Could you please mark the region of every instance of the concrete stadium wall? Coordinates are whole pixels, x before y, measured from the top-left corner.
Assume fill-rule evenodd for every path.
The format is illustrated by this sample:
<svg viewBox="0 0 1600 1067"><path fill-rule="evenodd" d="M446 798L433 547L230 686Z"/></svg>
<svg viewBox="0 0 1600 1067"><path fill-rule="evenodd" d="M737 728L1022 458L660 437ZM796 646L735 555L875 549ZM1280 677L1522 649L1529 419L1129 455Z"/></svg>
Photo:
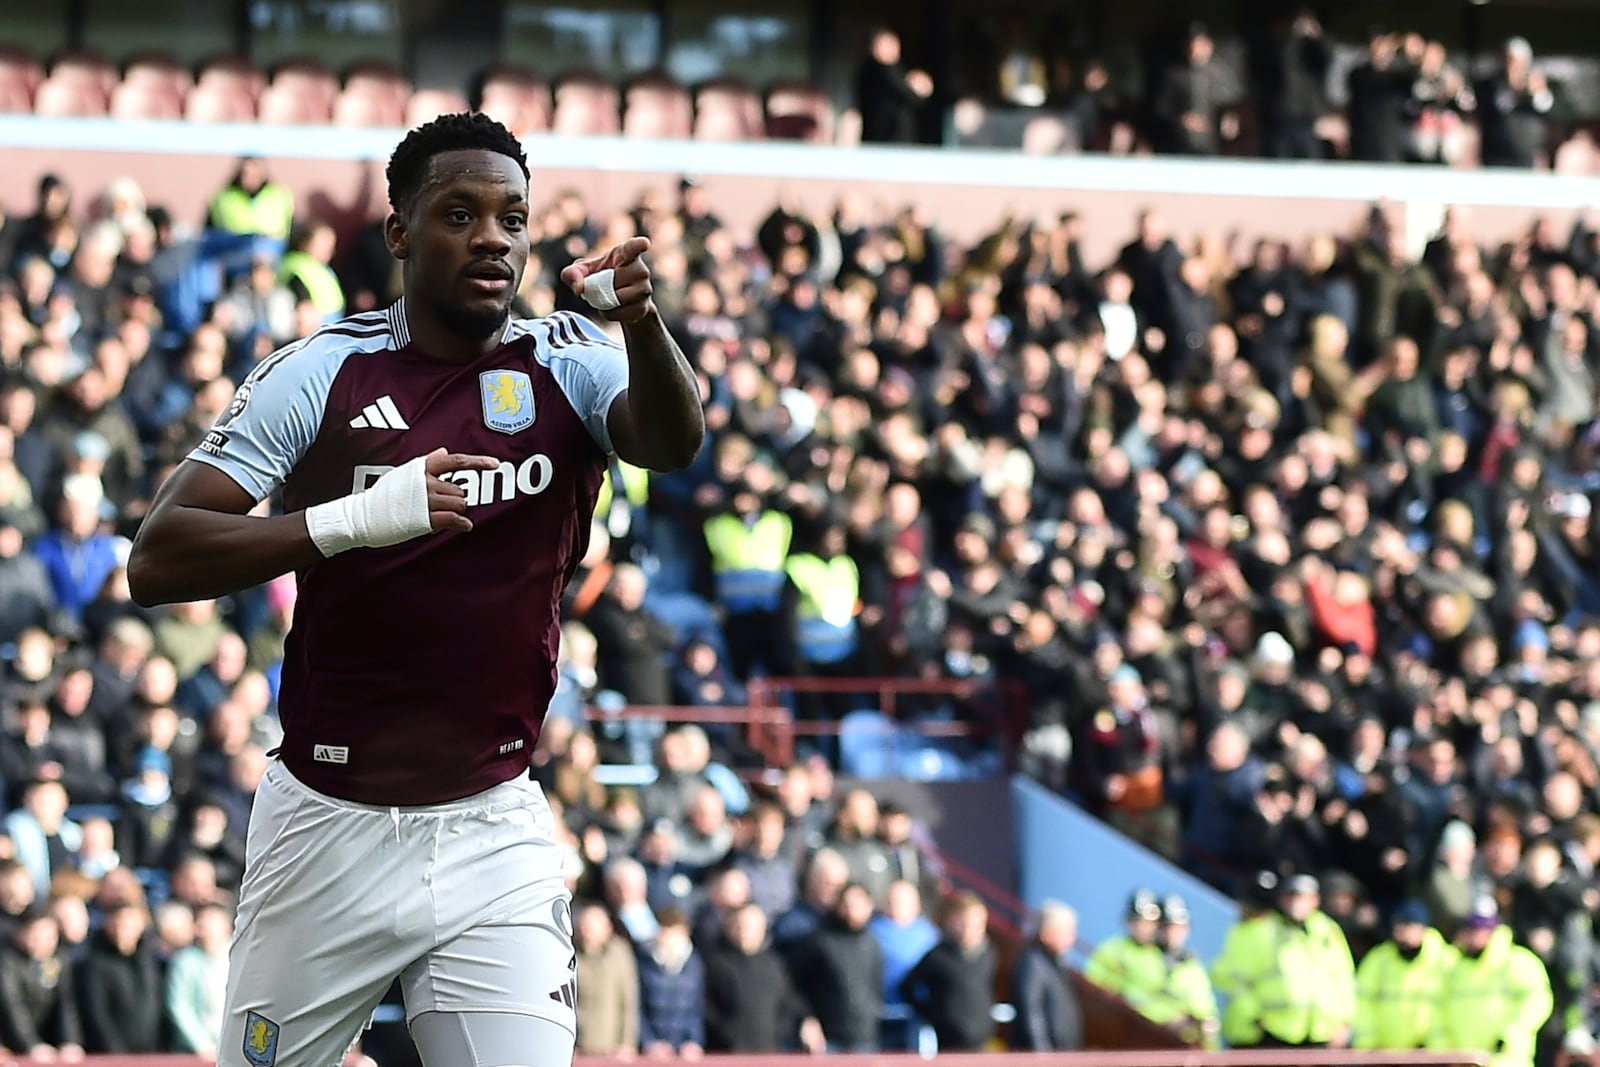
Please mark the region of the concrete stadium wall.
<svg viewBox="0 0 1600 1067"><path fill-rule="evenodd" d="M1163 895L1176 891L1184 897L1194 919L1189 947L1208 964L1218 955L1228 931L1239 920L1238 904L1149 851L1121 835L1096 818L1033 781L1017 775L1011 785L1016 824L1016 851L1020 872L1021 899L1032 909L1051 898L1071 904L1079 915L1080 942L1094 946L1124 932L1128 901L1135 888L1147 887Z"/></svg>
<svg viewBox="0 0 1600 1067"><path fill-rule="evenodd" d="M1349 232L1375 200L1386 199L1405 206L1413 236L1420 237L1447 203L1472 206L1476 230L1488 241L1510 238L1543 213L1565 226L1576 211L1600 205L1600 179L1505 171L1453 171L1433 168L1086 156L1027 156L1011 153L894 148L834 148L773 143L733 144L539 136L525 141L538 188L577 187L600 213L625 209L645 186L671 192L682 174L696 174L710 190L718 212L734 227L752 228L782 196L824 213L844 188L893 207L918 202L956 239L968 242L992 230L1007 212L1029 217L1076 209L1087 221L1086 255L1101 263L1132 235L1134 216L1147 205L1159 205L1181 237L1208 229L1249 239L1264 235L1298 242L1316 232ZM151 197L191 223L230 175L240 154L270 157L275 176L295 189L308 211L348 226L384 211L383 162L404 131L0 117L0 204L12 211L30 210L38 177L51 170L67 178L82 197L95 196L117 174L135 177Z"/></svg>

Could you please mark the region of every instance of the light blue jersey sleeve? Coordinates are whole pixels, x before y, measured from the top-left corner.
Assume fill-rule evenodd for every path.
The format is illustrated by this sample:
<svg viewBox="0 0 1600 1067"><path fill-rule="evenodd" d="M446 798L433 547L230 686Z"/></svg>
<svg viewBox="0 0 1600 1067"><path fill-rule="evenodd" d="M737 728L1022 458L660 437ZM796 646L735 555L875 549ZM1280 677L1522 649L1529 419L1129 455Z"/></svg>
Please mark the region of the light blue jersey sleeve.
<svg viewBox="0 0 1600 1067"><path fill-rule="evenodd" d="M546 328L539 336L537 359L548 368L597 445L608 455L615 453L607 421L612 404L628 389L629 367L625 348L605 334L599 326L585 317L568 312L559 312L537 321Z"/></svg>
<svg viewBox="0 0 1600 1067"><path fill-rule="evenodd" d="M347 336L318 333L269 355L241 382L229 407L188 458L211 466L230 476L258 502L273 494L286 480L319 433L332 384L345 359L360 348Z"/></svg>

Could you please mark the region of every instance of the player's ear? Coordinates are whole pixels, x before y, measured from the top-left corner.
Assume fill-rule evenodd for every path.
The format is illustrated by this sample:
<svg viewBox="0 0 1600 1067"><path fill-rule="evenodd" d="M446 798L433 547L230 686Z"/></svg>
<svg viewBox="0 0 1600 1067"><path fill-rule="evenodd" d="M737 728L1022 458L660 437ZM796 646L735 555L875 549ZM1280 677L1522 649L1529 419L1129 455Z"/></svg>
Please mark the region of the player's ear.
<svg viewBox="0 0 1600 1067"><path fill-rule="evenodd" d="M393 210L385 219L384 227L385 241L390 252L396 259L405 260L409 252L409 229L405 215Z"/></svg>

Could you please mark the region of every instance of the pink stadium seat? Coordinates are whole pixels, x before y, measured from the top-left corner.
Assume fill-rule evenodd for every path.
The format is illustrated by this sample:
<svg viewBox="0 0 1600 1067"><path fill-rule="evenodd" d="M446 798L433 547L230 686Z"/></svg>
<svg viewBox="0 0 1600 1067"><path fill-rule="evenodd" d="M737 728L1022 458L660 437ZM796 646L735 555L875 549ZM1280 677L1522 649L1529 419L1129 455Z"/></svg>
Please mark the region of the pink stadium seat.
<svg viewBox="0 0 1600 1067"><path fill-rule="evenodd" d="M346 73L344 90L386 95L403 109L412 92L411 84L400 69L388 63L377 61L364 61L355 65Z"/></svg>
<svg viewBox="0 0 1600 1067"><path fill-rule="evenodd" d="M279 85L275 80L262 94L258 103L257 119L260 123L272 125L321 125L331 122L332 101L325 99L317 87L300 84L293 81L286 85Z"/></svg>
<svg viewBox="0 0 1600 1067"><path fill-rule="evenodd" d="M256 100L245 86L227 82L207 84L202 77L202 82L188 96L185 103L185 118L191 122L212 123L246 123L256 121Z"/></svg>
<svg viewBox="0 0 1600 1067"><path fill-rule="evenodd" d="M145 53L131 57L125 64L122 82L126 84L152 84L163 85L175 91L182 97L192 89L194 80L189 68L173 55L162 53Z"/></svg>
<svg viewBox="0 0 1600 1067"><path fill-rule="evenodd" d="M183 96L167 81L151 82L123 82L114 89L110 99L109 113L111 117L122 119L153 119L174 120L181 119L184 114Z"/></svg>
<svg viewBox="0 0 1600 1067"><path fill-rule="evenodd" d="M30 96L44 79L45 73L43 65L35 55L25 49L15 46L0 46L0 80L10 79L23 85Z"/></svg>
<svg viewBox="0 0 1600 1067"><path fill-rule="evenodd" d="M659 74L647 74L633 81L625 90L622 132L625 136L648 138L686 138L691 135L693 123L693 106L691 96L682 85L669 77Z"/></svg>
<svg viewBox="0 0 1600 1067"><path fill-rule="evenodd" d="M8 73L0 73L0 114L27 114L33 112L33 94L25 80Z"/></svg>
<svg viewBox="0 0 1600 1067"><path fill-rule="evenodd" d="M525 85L497 81L488 83L484 87L479 110L507 126L518 137L549 129L551 122L551 101L548 87L540 83Z"/></svg>
<svg viewBox="0 0 1600 1067"><path fill-rule="evenodd" d="M335 99L332 110L332 121L334 125L346 127L396 127L401 124L404 112L403 104L397 101L388 87L369 82L346 88Z"/></svg>
<svg viewBox="0 0 1600 1067"><path fill-rule="evenodd" d="M573 136L594 135L613 135L619 132L619 94L614 86L594 75L576 75L563 80L555 91L555 105L551 127L554 133Z"/></svg>
<svg viewBox="0 0 1600 1067"><path fill-rule="evenodd" d="M253 105L266 86L266 76L249 58L238 56L221 56L209 60L203 65L197 85L207 87L224 87L231 91L241 89L247 93Z"/></svg>
<svg viewBox="0 0 1600 1067"><path fill-rule="evenodd" d="M108 96L119 80L115 66L100 53L86 49L63 52L51 63L50 76L52 80L77 82L96 86L103 96Z"/></svg>
<svg viewBox="0 0 1600 1067"><path fill-rule="evenodd" d="M714 105L710 108L702 107L696 113L693 135L695 140L718 142L739 142L749 140L752 131L744 116L737 110Z"/></svg>
<svg viewBox="0 0 1600 1067"><path fill-rule="evenodd" d="M330 113L340 89L339 81L330 68L315 59L294 59L279 65L274 72L269 86L316 100Z"/></svg>
<svg viewBox="0 0 1600 1067"><path fill-rule="evenodd" d="M1022 150L1025 154L1036 155L1050 155L1060 153L1068 147L1068 129L1062 120L1053 116L1038 116L1029 120L1023 129L1022 140Z"/></svg>
<svg viewBox="0 0 1600 1067"><path fill-rule="evenodd" d="M34 95L34 114L45 117L96 117L106 115L107 97L95 83L70 77L64 80L56 80L53 75L40 84Z"/></svg>
<svg viewBox="0 0 1600 1067"><path fill-rule="evenodd" d="M791 82L777 84L770 89L766 105L766 133L769 137L818 143L831 143L834 136L834 116L832 103L820 88L806 83Z"/></svg>
<svg viewBox="0 0 1600 1067"><path fill-rule="evenodd" d="M405 107L404 122L409 127L420 125L443 115L469 111L468 101L460 94L452 91L439 89L421 89L412 94Z"/></svg>
<svg viewBox="0 0 1600 1067"><path fill-rule="evenodd" d="M696 138L712 140L746 140L759 139L763 128L761 99L747 83L737 79L715 79L701 85L696 94ZM736 120L741 131L737 137L719 136L702 136L702 125L707 132L728 133L729 124ZM704 122L700 118L702 112L708 116Z"/></svg>

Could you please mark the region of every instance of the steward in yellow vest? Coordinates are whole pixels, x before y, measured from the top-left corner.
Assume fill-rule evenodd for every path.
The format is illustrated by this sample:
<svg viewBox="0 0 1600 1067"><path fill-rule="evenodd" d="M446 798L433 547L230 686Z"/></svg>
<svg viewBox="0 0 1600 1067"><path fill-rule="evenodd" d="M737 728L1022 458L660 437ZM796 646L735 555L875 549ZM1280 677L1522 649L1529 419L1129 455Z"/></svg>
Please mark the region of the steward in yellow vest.
<svg viewBox="0 0 1600 1067"><path fill-rule="evenodd" d="M1228 1047L1245 1048L1260 1044L1259 1007L1255 994L1255 976L1270 968L1278 879L1272 871L1261 871L1248 887L1241 901L1243 912L1242 919L1229 930L1222 949L1212 965L1211 977L1215 991L1226 997L1221 1019L1221 1038Z"/></svg>
<svg viewBox="0 0 1600 1067"><path fill-rule="evenodd" d="M1428 1044L1429 1049L1491 1053L1490 1067L1533 1067L1538 1034L1555 1009L1552 987L1545 965L1532 951L1514 943L1512 929L1501 924L1497 906L1491 898L1478 902L1455 939L1460 955L1445 977Z"/></svg>
<svg viewBox="0 0 1600 1067"><path fill-rule="evenodd" d="M786 562L786 571L796 590L796 638L800 659L809 666L838 666L854 660L858 647L857 618L861 605L860 577L856 562L846 553L846 536L842 527L832 526L824 532L819 553L796 553Z"/></svg>
<svg viewBox="0 0 1600 1067"><path fill-rule="evenodd" d="M280 264L280 281L300 300L308 300L326 321L343 315L345 300L341 283L329 264L333 255L336 239L333 228L324 223L317 223L296 233L290 251L285 254Z"/></svg>
<svg viewBox="0 0 1600 1067"><path fill-rule="evenodd" d="M1085 970L1085 977L1099 986L1120 996L1142 1014L1159 1009L1166 983L1167 969L1164 950L1157 940L1161 911L1159 900L1153 891L1141 887L1130 898L1126 935L1102 943L1091 956Z"/></svg>
<svg viewBox="0 0 1600 1067"><path fill-rule="evenodd" d="M233 234L264 236L286 241L290 235L295 209L295 199L292 190L268 180L264 164L257 158L244 158L229 186L221 190L211 201L208 221L210 228Z"/></svg>
<svg viewBox="0 0 1600 1067"><path fill-rule="evenodd" d="M1279 896L1280 912L1265 917L1262 926L1245 948L1243 958L1233 964L1241 969L1238 979L1255 1012L1254 1024L1239 1035L1241 1045L1268 1048L1316 1048L1348 1046L1356 1010L1354 964L1343 932L1337 923L1319 910L1319 885L1314 877L1299 874L1284 881Z"/></svg>
<svg viewBox="0 0 1600 1067"><path fill-rule="evenodd" d="M1430 923L1429 912L1420 901L1408 901L1394 914L1392 939L1377 946L1362 961L1356 971L1357 1003L1353 1048L1394 1051L1425 1049L1434 1024L1434 1014L1441 1006L1438 997L1458 953Z"/></svg>
<svg viewBox="0 0 1600 1067"><path fill-rule="evenodd" d="M742 489L733 496L733 509L706 520L704 529L714 575L717 602L731 615L777 612L781 606L787 574L785 567L792 539L792 522L787 514L763 507L758 495L747 489Z"/></svg>
<svg viewBox="0 0 1600 1067"><path fill-rule="evenodd" d="M1153 1021L1176 1028L1189 1043L1212 1049L1220 1047L1218 1007L1210 978L1204 965L1186 946L1191 927L1190 912L1183 898L1175 894L1162 900L1158 942L1163 947L1166 970L1162 992L1143 1013Z"/></svg>
<svg viewBox="0 0 1600 1067"><path fill-rule="evenodd" d="M708 518L703 527L713 572L716 603L722 609L730 664L735 673L748 679L758 667L770 675L784 672L792 656L792 640L783 607L789 580L786 568L794 529L788 514L765 507L760 494L746 484L732 492L732 510Z"/></svg>

